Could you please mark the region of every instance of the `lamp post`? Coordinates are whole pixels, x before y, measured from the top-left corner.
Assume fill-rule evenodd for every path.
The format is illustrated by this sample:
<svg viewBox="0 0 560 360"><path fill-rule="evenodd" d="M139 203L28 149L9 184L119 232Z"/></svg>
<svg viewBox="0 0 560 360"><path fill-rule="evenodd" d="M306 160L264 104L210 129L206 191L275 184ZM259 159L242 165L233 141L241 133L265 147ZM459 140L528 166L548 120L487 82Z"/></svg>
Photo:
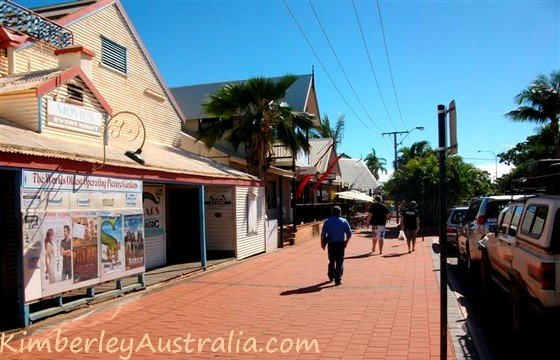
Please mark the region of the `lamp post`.
<svg viewBox="0 0 560 360"><path fill-rule="evenodd" d="M386 132L382 133L382 136L387 135L393 135L394 149L394 160L393 164L394 172L396 172L397 168L397 145L402 144L402 142L408 135L411 132L416 129L421 131L425 130L423 126L418 126L406 131L402 131ZM398 206L396 202L395 203L396 212L396 216L397 224L399 221L399 215ZM401 140L398 144L397 142L397 135L403 135L401 134L406 134Z"/></svg>
<svg viewBox="0 0 560 360"><path fill-rule="evenodd" d="M495 181L497 181L498 174L497 159L497 154L495 152L488 150L478 150L478 153L485 152L493 154L495 162Z"/></svg>

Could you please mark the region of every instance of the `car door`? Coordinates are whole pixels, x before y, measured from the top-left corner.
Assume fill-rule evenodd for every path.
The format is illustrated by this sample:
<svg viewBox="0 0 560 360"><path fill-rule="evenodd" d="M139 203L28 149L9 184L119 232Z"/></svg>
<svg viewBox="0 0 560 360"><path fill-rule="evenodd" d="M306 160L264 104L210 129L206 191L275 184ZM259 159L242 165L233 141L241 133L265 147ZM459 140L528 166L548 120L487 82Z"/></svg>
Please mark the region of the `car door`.
<svg viewBox="0 0 560 360"><path fill-rule="evenodd" d="M510 204L507 209L502 222L499 225L496 247L496 255L492 260L494 263L494 268L506 278L508 275L508 270L510 269L513 256L513 248L516 242L516 235L524 205L520 204Z"/></svg>
<svg viewBox="0 0 560 360"><path fill-rule="evenodd" d="M467 247L471 248L476 245L472 243L469 244L469 239L472 239L476 230L476 217L479 211L480 207L482 203L482 199L477 199L470 204L467 213L465 217L465 225L463 231L463 237L464 237L462 246L464 251L465 257L468 256L467 251Z"/></svg>

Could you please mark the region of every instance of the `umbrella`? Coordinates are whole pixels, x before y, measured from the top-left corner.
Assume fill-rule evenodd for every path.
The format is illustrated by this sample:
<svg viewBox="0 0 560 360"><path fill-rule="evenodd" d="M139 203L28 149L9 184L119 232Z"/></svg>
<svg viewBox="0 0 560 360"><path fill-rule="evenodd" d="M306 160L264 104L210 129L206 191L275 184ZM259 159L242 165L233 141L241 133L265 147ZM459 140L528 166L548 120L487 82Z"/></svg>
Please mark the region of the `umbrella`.
<svg viewBox="0 0 560 360"><path fill-rule="evenodd" d="M373 198L365 194L355 190L349 190L351 191L336 192L338 193L334 193L340 197L338 198L344 199L360 201L369 202L373 202L374 200Z"/></svg>

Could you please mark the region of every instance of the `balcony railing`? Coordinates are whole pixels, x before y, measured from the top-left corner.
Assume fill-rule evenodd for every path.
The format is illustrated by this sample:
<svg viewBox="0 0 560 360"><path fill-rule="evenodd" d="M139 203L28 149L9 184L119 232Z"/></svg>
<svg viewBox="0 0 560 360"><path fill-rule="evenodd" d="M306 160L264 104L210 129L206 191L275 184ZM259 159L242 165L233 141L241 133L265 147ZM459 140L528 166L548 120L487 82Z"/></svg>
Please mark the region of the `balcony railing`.
<svg viewBox="0 0 560 360"><path fill-rule="evenodd" d="M8 0L0 0L0 26L4 27L16 33L27 35L54 48L64 48L73 44L74 40L72 32L64 27L56 23L37 14L30 10Z"/></svg>

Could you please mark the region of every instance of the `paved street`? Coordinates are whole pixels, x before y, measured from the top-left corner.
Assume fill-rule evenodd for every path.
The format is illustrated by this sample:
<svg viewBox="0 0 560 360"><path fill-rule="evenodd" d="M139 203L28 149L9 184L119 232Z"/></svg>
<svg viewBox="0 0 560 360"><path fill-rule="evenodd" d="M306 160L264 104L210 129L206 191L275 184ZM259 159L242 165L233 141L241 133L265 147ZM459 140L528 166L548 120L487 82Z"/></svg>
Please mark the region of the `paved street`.
<svg viewBox="0 0 560 360"><path fill-rule="evenodd" d="M186 357L185 351L191 351L188 358L210 358L215 357L327 359L439 359L439 288L432 255L432 238L419 239L416 251L408 255L405 243L394 239L386 240L383 255L371 254L369 232L357 230L347 250L343 283L340 287L326 281L326 255L314 241L288 247L271 254L262 255L165 286L135 294L33 325L29 331L33 340L50 339L51 352L34 350L30 353L25 349L30 338L16 335L7 346L4 338L2 358L64 359L79 358L141 358ZM297 339L307 339L310 344L309 350L296 351ZM454 359L455 355L449 335L448 358ZM18 352L6 357L13 347ZM23 354L19 353L21 343L24 348ZM75 342L74 353L69 349Z"/></svg>

